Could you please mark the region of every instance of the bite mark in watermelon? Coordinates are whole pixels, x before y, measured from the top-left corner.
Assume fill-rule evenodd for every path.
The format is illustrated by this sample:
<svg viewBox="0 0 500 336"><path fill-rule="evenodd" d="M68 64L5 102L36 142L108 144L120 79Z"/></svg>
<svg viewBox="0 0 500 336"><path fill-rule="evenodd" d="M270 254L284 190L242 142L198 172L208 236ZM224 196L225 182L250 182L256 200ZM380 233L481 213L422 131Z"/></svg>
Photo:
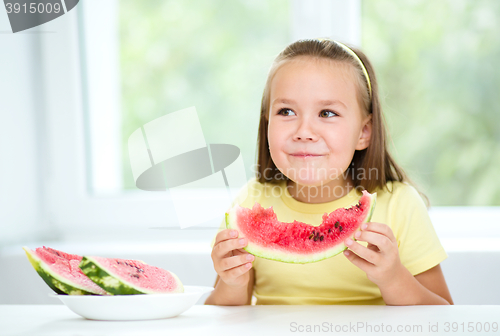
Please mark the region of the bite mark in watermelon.
<svg viewBox="0 0 500 336"><path fill-rule="evenodd" d="M83 256L79 267L88 277L104 290L114 295L150 294L163 293L180 293L184 292L183 285L177 276L173 273L163 269L143 263L137 260L133 260L113 258L106 258L94 256Z"/></svg>
<svg viewBox="0 0 500 336"><path fill-rule="evenodd" d="M80 270L78 266L82 258L82 256L70 254L43 246L35 249L34 251L24 246L24 249L30 262L36 271L49 287L59 294L76 295L110 295L107 292L97 285L91 280Z"/></svg>
<svg viewBox="0 0 500 336"><path fill-rule="evenodd" d="M242 207L237 204L225 213L226 225L227 229L236 229L239 233L239 237L247 237L248 245L243 249L252 254L262 258L290 263L297 263L301 264L315 262L337 255L346 249L344 242L348 237L355 241L354 234L359 231L362 224L370 221L376 204L376 193L371 194L364 190L358 203L348 208L339 208L330 213L323 213L322 222L318 227L297 221L289 223L279 221L272 207L265 209L257 201L251 209Z"/></svg>

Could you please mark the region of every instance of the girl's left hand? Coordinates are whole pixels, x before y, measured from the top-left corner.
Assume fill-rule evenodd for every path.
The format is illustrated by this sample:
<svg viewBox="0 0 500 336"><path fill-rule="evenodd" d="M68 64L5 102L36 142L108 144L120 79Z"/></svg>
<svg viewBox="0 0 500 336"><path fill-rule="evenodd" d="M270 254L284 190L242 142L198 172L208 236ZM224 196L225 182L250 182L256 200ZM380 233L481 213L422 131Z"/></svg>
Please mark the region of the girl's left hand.
<svg viewBox="0 0 500 336"><path fill-rule="evenodd" d="M362 231L357 231L355 236L358 241L363 241L368 242L367 248L357 242L349 238L344 241L349 250L344 251L344 255L346 255L347 259L366 273L369 280L373 282L379 287L387 285L399 278L399 274L403 274L404 268L399 257L398 243L391 228L385 224L374 222L369 222L362 225Z"/></svg>

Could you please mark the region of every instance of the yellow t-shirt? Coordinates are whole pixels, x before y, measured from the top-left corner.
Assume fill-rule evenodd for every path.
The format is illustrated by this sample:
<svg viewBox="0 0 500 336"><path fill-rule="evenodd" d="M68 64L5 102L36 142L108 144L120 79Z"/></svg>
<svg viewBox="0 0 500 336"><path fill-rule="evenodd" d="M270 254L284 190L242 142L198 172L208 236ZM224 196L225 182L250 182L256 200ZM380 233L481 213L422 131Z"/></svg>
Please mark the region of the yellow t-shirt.
<svg viewBox="0 0 500 336"><path fill-rule="evenodd" d="M255 284L253 294L256 298L256 304L271 304L275 305L292 304L310 304L314 305L329 304L356 305L385 305L378 286L369 280L364 272L352 263L342 254L317 262L306 264L292 264L256 257L253 263L255 274ZM414 187L405 183L397 182L388 182L388 188L393 193L378 189L376 205L371 221L386 224L391 228L398 242L400 260L413 276L437 265L448 257L438 238L422 199ZM292 222L296 220L316 226L320 225L325 212L329 213L340 207L348 207L356 203L362 195L353 187L350 193L339 199L324 203L306 203L298 201L291 196L284 180L279 184L260 183L254 176L242 189L231 205L238 203L241 207L251 208L256 201L265 208L272 206L279 220L283 222ZM225 229L225 221L220 225L220 230ZM367 242L359 241L360 245L367 246Z"/></svg>

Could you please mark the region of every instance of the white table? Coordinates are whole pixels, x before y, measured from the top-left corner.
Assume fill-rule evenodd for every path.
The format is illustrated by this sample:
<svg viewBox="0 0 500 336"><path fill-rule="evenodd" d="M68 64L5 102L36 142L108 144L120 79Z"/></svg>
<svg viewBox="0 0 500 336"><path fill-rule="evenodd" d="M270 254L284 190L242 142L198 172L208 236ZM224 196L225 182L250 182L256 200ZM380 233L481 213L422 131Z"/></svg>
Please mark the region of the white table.
<svg viewBox="0 0 500 336"><path fill-rule="evenodd" d="M162 335L250 335L254 336L275 335L309 335L308 326L320 334L341 335L458 335L500 335L500 326L495 333L491 330L494 323L500 324L500 306L485 305L473 306L339 306L243 306L228 307L196 305L178 317L168 319L144 321L101 321L87 320L75 314L63 305L0 305L0 336L23 335L27 336L52 335L130 335L139 336ZM398 326L405 328L421 328L420 332L416 329L398 332ZM429 325L437 327L437 331L429 331ZM490 332L484 332L488 322L490 327ZM458 330L454 332L452 328L455 321ZM370 333L366 325L371 325L373 329ZM468 332L469 323L474 330ZM451 328L446 332L447 322ZM392 331L387 331L388 327L392 327ZM477 330L482 326L482 332Z"/></svg>

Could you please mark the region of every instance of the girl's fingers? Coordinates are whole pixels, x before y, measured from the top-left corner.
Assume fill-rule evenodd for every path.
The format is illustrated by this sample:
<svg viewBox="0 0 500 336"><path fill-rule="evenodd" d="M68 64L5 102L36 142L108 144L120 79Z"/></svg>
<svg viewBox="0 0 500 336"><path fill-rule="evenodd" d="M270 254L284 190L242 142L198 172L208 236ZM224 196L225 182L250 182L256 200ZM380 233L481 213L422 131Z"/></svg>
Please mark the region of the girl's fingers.
<svg viewBox="0 0 500 336"><path fill-rule="evenodd" d="M397 244L397 241L391 228L387 225L382 223L373 222L369 222L365 224L367 224L367 228L362 230L361 232L365 232L370 231L378 233L383 235L387 237L392 243Z"/></svg>
<svg viewBox="0 0 500 336"><path fill-rule="evenodd" d="M233 239L225 240L220 242L214 246L212 253L212 255L216 257L217 258L223 258L228 252L239 249L247 245L247 239L245 238L235 238Z"/></svg>
<svg viewBox="0 0 500 336"><path fill-rule="evenodd" d="M364 259L370 263L374 265L378 265L380 258L380 254L374 251L363 246L357 242L351 240L351 244L346 246L349 248L351 254L354 252L356 255Z"/></svg>
<svg viewBox="0 0 500 336"><path fill-rule="evenodd" d="M377 246L382 252L387 251L391 248L393 244L391 240L386 236L382 234L370 231L359 231L360 235L360 236L355 238L359 241L364 241L369 243L370 244Z"/></svg>
<svg viewBox="0 0 500 336"><path fill-rule="evenodd" d="M214 246L221 242L226 240L231 239L238 237L238 232L239 231L235 230L226 229L221 231L216 235L215 243L214 241Z"/></svg>
<svg viewBox="0 0 500 336"><path fill-rule="evenodd" d="M353 251L349 250L344 250L344 256L345 254L347 259L348 259L356 266L366 273L371 272L376 266L365 260L361 257L355 254ZM346 251L349 254L347 255L346 256Z"/></svg>
<svg viewBox="0 0 500 336"><path fill-rule="evenodd" d="M236 255L234 256L222 259L220 265L220 270L222 271L226 271L231 269L242 265L253 261L254 260L254 256L250 254L246 254Z"/></svg>
<svg viewBox="0 0 500 336"><path fill-rule="evenodd" d="M248 272L252 266L253 265L249 262L244 264L228 270L222 272L221 278L230 279L234 279Z"/></svg>

